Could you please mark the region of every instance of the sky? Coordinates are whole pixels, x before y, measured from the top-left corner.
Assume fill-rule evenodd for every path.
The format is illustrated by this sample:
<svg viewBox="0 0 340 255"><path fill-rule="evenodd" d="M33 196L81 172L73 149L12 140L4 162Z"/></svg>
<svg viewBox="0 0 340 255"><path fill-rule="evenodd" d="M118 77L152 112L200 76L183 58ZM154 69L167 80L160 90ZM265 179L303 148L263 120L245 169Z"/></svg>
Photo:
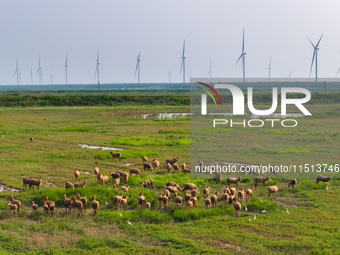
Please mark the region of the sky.
<svg viewBox="0 0 340 255"><path fill-rule="evenodd" d="M0 30L2 35L0 42L0 85L15 85L17 81L14 75L17 57L21 75L21 84L31 84L31 69L33 74L33 84L38 84L37 68L40 54L43 71L43 84L51 84L53 74L53 84L65 84L64 68L66 53L68 57L68 84L95 84L95 75L97 52L99 52L100 83L132 83L138 81L134 77L136 65L136 57L141 51L141 83L160 83L167 82L171 71L171 82L183 82L180 73L182 49L184 39L186 44L186 81L189 82L190 77L207 77L211 60L213 77L232 78L242 78L241 64L235 65L241 53L243 26L245 31L246 77L268 77L268 65L272 57L271 77L288 78L290 71L292 79L309 77L313 48L307 38L307 35L315 45L323 33L318 52L318 76L334 78L340 66L340 2L336 0L287 0L283 1L263 0L250 1L212 0L173 0L169 1L155 0L99 1L87 0L12 0L0 2ZM311 76L315 76L314 67Z"/></svg>

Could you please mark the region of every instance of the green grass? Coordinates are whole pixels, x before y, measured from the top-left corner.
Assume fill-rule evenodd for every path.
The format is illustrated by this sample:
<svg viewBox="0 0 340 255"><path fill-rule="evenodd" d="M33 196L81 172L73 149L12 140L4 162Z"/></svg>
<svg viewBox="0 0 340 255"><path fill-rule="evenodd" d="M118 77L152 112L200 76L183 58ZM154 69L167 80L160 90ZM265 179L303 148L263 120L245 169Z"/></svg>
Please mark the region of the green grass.
<svg viewBox="0 0 340 255"><path fill-rule="evenodd" d="M186 162L190 167L190 122L188 118L178 118L170 120L157 120L158 113L171 112L189 112L189 107L177 106L155 106L133 107L129 106L101 107L49 107L1 109L0 135L0 183L21 190L17 193L0 192L0 254L200 254L339 254L340 224L339 210L340 180L334 177L328 184L316 184L314 179L299 178L296 188L287 188L290 179L272 178L265 187L259 186L255 191L252 199L242 201L242 217L235 217L235 210L222 202L221 198L227 175L220 185L216 180L208 178L193 178L182 173L166 174L165 159L172 157L180 157L179 164ZM340 105L311 105L307 107L313 114L313 118L301 118L297 127L288 131L282 128L254 130L248 128L231 130L219 128L215 132L223 132L226 140L226 157L229 162L262 163L337 163L339 152L338 144L340 119L337 114L322 116L323 112L335 113ZM194 182L201 191L198 196L198 207L188 211L184 202L178 209L171 197L167 210L159 210L158 194L164 192L166 181L175 181L182 185L188 182ZM115 195L120 194L121 190L112 188L113 181L110 176L108 184L98 185L93 174L93 166L98 166L105 175L118 170L127 171L131 168L141 169L142 176L132 176L129 181L128 202L127 209L116 209L113 203ZM95 217L89 205L83 216L78 213L66 214L61 198L64 193L70 198L79 194L90 199L94 194L101 205ZM138 205L137 198L141 190L140 182L154 178L156 190L144 189L144 195L151 204L151 211L137 209ZM123 148L121 162L112 159L109 151L82 149L78 144ZM216 189L219 199L216 208L205 209L202 191L207 185L211 186L211 195ZM43 184L39 190L22 189L22 176L43 177ZM88 181L84 189L65 190L65 181L74 182L74 169L82 170L79 182ZM143 172L141 158L144 154L151 161L154 157L161 162L161 168L150 172ZM44 217L41 206L45 196L56 203L57 209L54 217ZM17 218L12 218L7 203L10 194L23 203ZM275 200L267 199L269 185L277 185L280 189ZM252 176L241 180L240 188L248 188L255 183ZM191 143L214 142L214 134L200 137ZM33 213L30 208L31 200L40 205L38 214ZM197 153L209 153L209 148L201 145ZM144 119L143 114L151 114L151 118ZM34 136L34 142L29 142L29 136ZM179 192L183 198L185 193Z"/></svg>

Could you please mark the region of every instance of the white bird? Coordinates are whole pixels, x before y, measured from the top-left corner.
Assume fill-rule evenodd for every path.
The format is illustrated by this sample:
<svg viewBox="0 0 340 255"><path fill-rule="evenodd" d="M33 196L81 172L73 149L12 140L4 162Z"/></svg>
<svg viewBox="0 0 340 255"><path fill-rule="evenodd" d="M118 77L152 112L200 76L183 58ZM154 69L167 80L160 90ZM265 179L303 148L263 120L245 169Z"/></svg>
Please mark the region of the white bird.
<svg viewBox="0 0 340 255"><path fill-rule="evenodd" d="M328 190L328 186L326 186L326 190Z"/></svg>
<svg viewBox="0 0 340 255"><path fill-rule="evenodd" d="M131 225L133 224L129 222L129 220L126 222L130 225Z"/></svg>
<svg viewBox="0 0 340 255"><path fill-rule="evenodd" d="M106 202L105 200L105 205L110 205Z"/></svg>
<svg viewBox="0 0 340 255"><path fill-rule="evenodd" d="M287 214L289 214L289 212L287 208L286 209Z"/></svg>
<svg viewBox="0 0 340 255"><path fill-rule="evenodd" d="M251 221L249 216L249 223Z"/></svg>
<svg viewBox="0 0 340 255"><path fill-rule="evenodd" d="M4 135L1 136L4 138Z"/></svg>
<svg viewBox="0 0 340 255"><path fill-rule="evenodd" d="M263 210L262 213L266 213L268 211Z"/></svg>
<svg viewBox="0 0 340 255"><path fill-rule="evenodd" d="M247 207L245 205L245 211L248 211Z"/></svg>
<svg viewBox="0 0 340 255"><path fill-rule="evenodd" d="M253 219L254 220L256 220L256 214Z"/></svg>
<svg viewBox="0 0 340 255"><path fill-rule="evenodd" d="M260 202L263 203L261 199L260 198Z"/></svg>
<svg viewBox="0 0 340 255"><path fill-rule="evenodd" d="M121 212L119 215L122 217L122 216Z"/></svg>

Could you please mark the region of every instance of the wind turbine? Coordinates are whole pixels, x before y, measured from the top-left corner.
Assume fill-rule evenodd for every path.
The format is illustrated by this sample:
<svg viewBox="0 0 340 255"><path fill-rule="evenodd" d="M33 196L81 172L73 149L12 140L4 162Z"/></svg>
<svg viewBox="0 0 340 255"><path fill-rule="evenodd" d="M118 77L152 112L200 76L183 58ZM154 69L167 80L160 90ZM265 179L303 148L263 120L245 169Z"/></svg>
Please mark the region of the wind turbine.
<svg viewBox="0 0 340 255"><path fill-rule="evenodd" d="M95 75L95 79L97 76L98 80L98 92L100 96L100 81L99 77L100 79L99 72L99 63L100 65L99 60L99 52L97 52L97 59L96 66Z"/></svg>
<svg viewBox="0 0 340 255"><path fill-rule="evenodd" d="M66 86L68 82L67 70L68 64L67 56L68 57L66 53L66 57L65 64L63 67L65 68L64 76L66 77Z"/></svg>
<svg viewBox="0 0 340 255"><path fill-rule="evenodd" d="M268 68L269 76L269 81L270 83L271 75L271 64L272 58L271 56Z"/></svg>
<svg viewBox="0 0 340 255"><path fill-rule="evenodd" d="M19 85L19 79L20 71L18 65L18 58L16 58L16 67L15 71L14 76L17 76L17 85Z"/></svg>
<svg viewBox="0 0 340 255"><path fill-rule="evenodd" d="M313 44L311 40L307 37L310 42L312 45L314 49L313 56L311 64L310 72L309 77L310 77L314 61L315 58L315 73L316 75L315 82L317 82L318 75L317 71L318 73L317 60L317 52L319 49L319 47L318 47L321 40L323 36L323 34L322 34L319 40L316 45Z"/></svg>
<svg viewBox="0 0 340 255"><path fill-rule="evenodd" d="M242 52L235 65L237 65L237 64L242 57L242 63L241 67L243 70L243 82L245 82L245 57L246 53L244 51L244 26L243 29L243 33L242 48Z"/></svg>
<svg viewBox="0 0 340 255"><path fill-rule="evenodd" d="M171 71L169 71L168 76L168 82L171 83Z"/></svg>
<svg viewBox="0 0 340 255"><path fill-rule="evenodd" d="M43 76L41 64L40 55L39 53L39 66L37 72L37 76L39 73L39 85L43 84L42 83L42 76Z"/></svg>
<svg viewBox="0 0 340 255"><path fill-rule="evenodd" d="M32 67L31 70L31 76L30 74L31 85L33 85L33 76Z"/></svg>
<svg viewBox="0 0 340 255"><path fill-rule="evenodd" d="M289 74L289 79L291 82L291 75L293 71L290 71Z"/></svg>
<svg viewBox="0 0 340 255"><path fill-rule="evenodd" d="M212 73L211 62L211 58L210 61L210 67L209 71L207 75L208 77L210 74L210 82L211 84Z"/></svg>
<svg viewBox="0 0 340 255"><path fill-rule="evenodd" d="M183 48L182 57L179 58L182 59L181 63L180 76L182 73L182 69L183 71L183 83L185 83L185 58L187 58L183 55L185 55L185 41L184 39Z"/></svg>
<svg viewBox="0 0 340 255"><path fill-rule="evenodd" d="M53 85L53 73L51 72L50 80L50 84Z"/></svg>
<svg viewBox="0 0 340 255"><path fill-rule="evenodd" d="M136 63L135 75L134 73L134 79L136 78L136 74L138 70L138 83L140 83L140 61L141 63L140 55L140 51L137 57L136 55L137 62Z"/></svg>

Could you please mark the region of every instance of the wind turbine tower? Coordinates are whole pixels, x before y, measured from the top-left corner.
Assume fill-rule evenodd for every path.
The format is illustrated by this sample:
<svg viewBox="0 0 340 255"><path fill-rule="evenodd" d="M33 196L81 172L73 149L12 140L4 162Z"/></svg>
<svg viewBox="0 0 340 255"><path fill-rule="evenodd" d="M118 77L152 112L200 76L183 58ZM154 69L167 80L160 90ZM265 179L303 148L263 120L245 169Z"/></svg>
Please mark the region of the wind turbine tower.
<svg viewBox="0 0 340 255"><path fill-rule="evenodd" d="M211 62L211 58L210 60L210 67L209 71L207 75L208 77L210 74L210 82L211 84L212 75L212 71Z"/></svg>
<svg viewBox="0 0 340 255"><path fill-rule="evenodd" d="M268 68L269 76L269 83L271 79L271 66L272 58L271 56Z"/></svg>
<svg viewBox="0 0 340 255"><path fill-rule="evenodd" d="M16 58L16 67L14 75L15 76L17 77L17 85L19 85L19 81L20 71L18 65L18 58Z"/></svg>
<svg viewBox="0 0 340 255"><path fill-rule="evenodd" d="M180 75L181 75L183 71L183 83L185 83L185 58L186 60L185 53L185 41L184 39L183 48L182 57L179 58L182 59L181 64Z"/></svg>
<svg viewBox="0 0 340 255"><path fill-rule="evenodd" d="M171 71L169 71L168 76L168 82L171 83Z"/></svg>
<svg viewBox="0 0 340 255"><path fill-rule="evenodd" d="M65 64L63 67L65 68L64 76L65 74L66 82L65 80L67 86L68 82L68 76L66 75L68 75L67 71L68 65L68 57L66 53L66 57Z"/></svg>
<svg viewBox="0 0 340 255"><path fill-rule="evenodd" d="M237 64L242 57L242 63L241 67L243 70L243 82L245 82L245 56L246 54L244 50L244 26L243 29L243 33L242 48L242 52L235 65L237 65Z"/></svg>
<svg viewBox="0 0 340 255"><path fill-rule="evenodd" d="M42 83L43 74L41 65L40 54L39 55L39 66L37 72L37 76L39 73L39 85L43 84Z"/></svg>
<svg viewBox="0 0 340 255"><path fill-rule="evenodd" d="M140 64L141 60L140 55L140 51L137 57L136 55L137 62L136 63L136 67L134 77L135 80L137 72L138 72L138 83L140 83Z"/></svg>
<svg viewBox="0 0 340 255"><path fill-rule="evenodd" d="M310 42L312 45L314 50L311 65L309 77L310 77L314 61L315 58L315 82L317 82L318 74L318 69L317 56L317 52L319 49L319 47L318 47L321 40L323 36L323 34L322 34L319 40L316 45L313 44L311 40L307 37Z"/></svg>
<svg viewBox="0 0 340 255"><path fill-rule="evenodd" d="M289 74L289 79L291 82L291 75L293 71L290 71Z"/></svg>
<svg viewBox="0 0 340 255"><path fill-rule="evenodd" d="M99 67L100 63L99 62L99 52L97 52L97 59L96 66L95 75L95 79L97 76L98 80L98 92L100 96L100 78L99 73L100 75L99 71Z"/></svg>

